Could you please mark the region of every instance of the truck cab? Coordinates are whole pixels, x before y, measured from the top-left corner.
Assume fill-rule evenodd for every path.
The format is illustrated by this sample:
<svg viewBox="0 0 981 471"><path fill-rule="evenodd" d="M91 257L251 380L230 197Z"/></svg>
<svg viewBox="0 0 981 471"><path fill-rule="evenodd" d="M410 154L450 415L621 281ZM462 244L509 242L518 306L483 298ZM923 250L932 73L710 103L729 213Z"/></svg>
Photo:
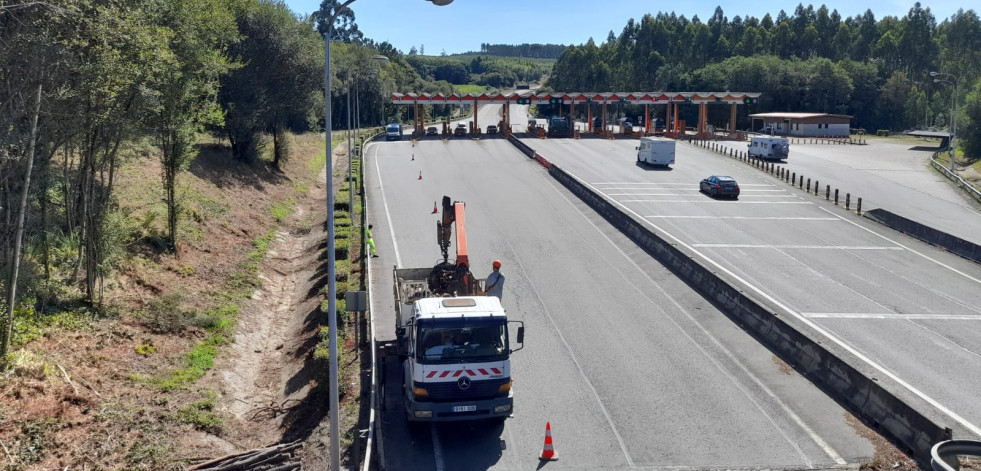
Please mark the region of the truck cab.
<svg viewBox="0 0 981 471"><path fill-rule="evenodd" d="M510 362L510 354L518 349L513 349L509 324L518 324L516 343L523 346L524 326L520 321L509 321L500 301L494 296L433 297L418 290L421 284L414 284L404 271L401 280L396 268L397 285L399 289L397 320L398 349L403 363L403 401L408 422L451 421L482 419L505 420L513 412L513 398ZM412 299L413 294L425 297Z"/></svg>

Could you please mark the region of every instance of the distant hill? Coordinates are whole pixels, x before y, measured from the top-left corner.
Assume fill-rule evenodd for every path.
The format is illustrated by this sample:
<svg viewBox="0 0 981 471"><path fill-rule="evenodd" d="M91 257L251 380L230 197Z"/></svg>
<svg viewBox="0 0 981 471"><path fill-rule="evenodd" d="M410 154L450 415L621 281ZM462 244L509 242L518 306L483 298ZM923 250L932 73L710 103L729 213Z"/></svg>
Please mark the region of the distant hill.
<svg viewBox="0 0 981 471"><path fill-rule="evenodd" d="M507 57L539 58L558 59L568 46L564 45L546 44L524 44L516 45L490 44L482 43L480 51L465 53L466 54L480 54Z"/></svg>

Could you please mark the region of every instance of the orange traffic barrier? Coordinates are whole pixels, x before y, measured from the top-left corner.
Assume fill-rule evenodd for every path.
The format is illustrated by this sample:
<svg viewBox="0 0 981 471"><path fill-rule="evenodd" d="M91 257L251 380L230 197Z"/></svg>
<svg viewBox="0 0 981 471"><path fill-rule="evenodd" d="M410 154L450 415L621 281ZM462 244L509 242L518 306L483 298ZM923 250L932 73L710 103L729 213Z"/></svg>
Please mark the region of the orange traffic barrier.
<svg viewBox="0 0 981 471"><path fill-rule="evenodd" d="M553 461L558 460L558 454L554 451L550 427L550 423L547 421L546 427L546 431L543 451L541 452L540 456L540 460L544 460Z"/></svg>
<svg viewBox="0 0 981 471"><path fill-rule="evenodd" d="M434 207L432 213L432 214L436 214L438 213L437 204L435 200L434 202Z"/></svg>

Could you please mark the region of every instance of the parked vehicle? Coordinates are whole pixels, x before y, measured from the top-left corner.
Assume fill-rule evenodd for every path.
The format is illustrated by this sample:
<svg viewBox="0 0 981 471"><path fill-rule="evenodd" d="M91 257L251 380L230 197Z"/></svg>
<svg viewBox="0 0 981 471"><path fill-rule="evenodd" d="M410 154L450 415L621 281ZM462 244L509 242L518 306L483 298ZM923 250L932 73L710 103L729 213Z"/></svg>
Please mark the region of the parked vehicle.
<svg viewBox="0 0 981 471"><path fill-rule="evenodd" d="M713 197L724 196L728 196L737 199L740 193L740 189L736 180L728 176L710 176L700 182L700 191L704 192Z"/></svg>
<svg viewBox="0 0 981 471"><path fill-rule="evenodd" d="M438 134L438 130L437 127L433 126L429 126L426 130L426 135L429 135L434 136Z"/></svg>
<svg viewBox="0 0 981 471"><path fill-rule="evenodd" d="M488 125L486 129L486 133L489 134L497 134L498 132L498 127L495 125Z"/></svg>
<svg viewBox="0 0 981 471"><path fill-rule="evenodd" d="M386 128L386 141L393 140L401 140L403 134L401 125L398 123L389 123Z"/></svg>
<svg viewBox="0 0 981 471"><path fill-rule="evenodd" d="M752 136L748 145L748 156L763 159L780 160L787 159L789 155L789 143L788 138L767 136Z"/></svg>
<svg viewBox="0 0 981 471"><path fill-rule="evenodd" d="M509 320L497 297L484 295L485 279L478 279L470 272L466 240L464 202L451 202L450 197L444 196L442 218L437 223L438 242L444 259L433 268L393 268L396 317L396 350L402 363L403 404L408 422L457 421L483 419L503 421L513 412L513 398L510 355L523 347L524 327L521 321ZM454 224L456 228L456 261L448 262L448 254ZM509 325L517 325L515 342L519 347L513 350Z"/></svg>
<svg viewBox="0 0 981 471"><path fill-rule="evenodd" d="M551 138L566 138L573 137L573 128L568 117L553 116L548 122L547 136Z"/></svg>
<svg viewBox="0 0 981 471"><path fill-rule="evenodd" d="M657 166L667 166L675 163L675 153L676 141L672 139L655 137L644 137L640 139L640 145L636 147L637 153L637 162L645 163Z"/></svg>
<svg viewBox="0 0 981 471"><path fill-rule="evenodd" d="M466 124L462 123L458 123L454 130L454 136L459 136L461 137L466 136L467 132L467 128Z"/></svg>

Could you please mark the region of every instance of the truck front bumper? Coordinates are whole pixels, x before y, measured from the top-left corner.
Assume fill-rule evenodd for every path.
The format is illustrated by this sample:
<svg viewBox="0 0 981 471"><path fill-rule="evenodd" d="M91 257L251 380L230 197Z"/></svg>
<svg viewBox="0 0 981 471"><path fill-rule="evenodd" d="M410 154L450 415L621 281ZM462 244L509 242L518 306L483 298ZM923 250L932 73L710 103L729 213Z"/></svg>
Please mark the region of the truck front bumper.
<svg viewBox="0 0 981 471"><path fill-rule="evenodd" d="M480 400L470 400L455 402L438 402L416 401L411 397L407 397L405 401L406 418L410 421L428 422L458 421L488 419L503 419L509 416L513 411L513 394L509 393L508 397L503 397Z"/></svg>

